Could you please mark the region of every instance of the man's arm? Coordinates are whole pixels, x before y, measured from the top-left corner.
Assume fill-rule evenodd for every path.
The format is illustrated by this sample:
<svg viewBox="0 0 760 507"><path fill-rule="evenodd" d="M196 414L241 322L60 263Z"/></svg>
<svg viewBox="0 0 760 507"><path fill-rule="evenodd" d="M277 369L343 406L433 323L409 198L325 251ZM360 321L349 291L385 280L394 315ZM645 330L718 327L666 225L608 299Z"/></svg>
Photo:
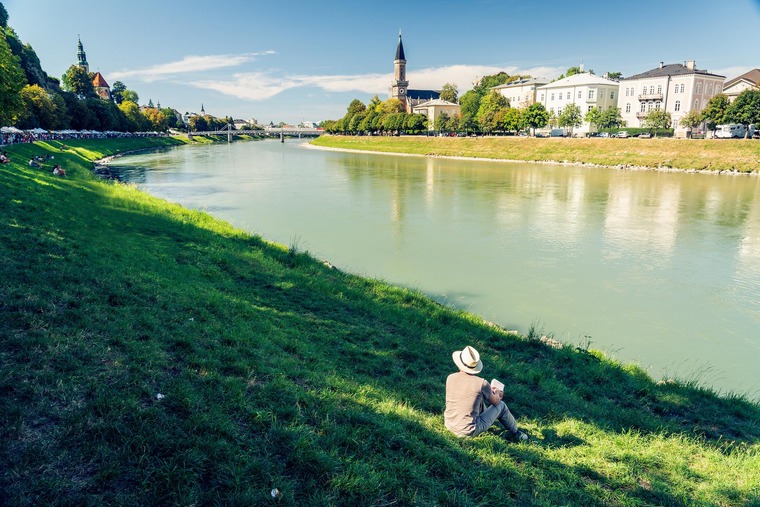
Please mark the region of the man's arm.
<svg viewBox="0 0 760 507"><path fill-rule="evenodd" d="M488 397L488 401L494 406L498 405L501 401L503 397L503 391L499 390L495 388L491 387L491 393Z"/></svg>

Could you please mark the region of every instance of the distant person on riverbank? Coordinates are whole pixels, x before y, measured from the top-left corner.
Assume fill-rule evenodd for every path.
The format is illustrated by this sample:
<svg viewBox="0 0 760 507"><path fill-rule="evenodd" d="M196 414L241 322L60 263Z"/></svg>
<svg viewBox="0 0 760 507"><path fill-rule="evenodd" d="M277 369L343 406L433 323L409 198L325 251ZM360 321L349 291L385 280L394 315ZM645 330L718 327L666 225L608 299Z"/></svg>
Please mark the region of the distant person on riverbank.
<svg viewBox="0 0 760 507"><path fill-rule="evenodd" d="M506 404L502 401L503 395L503 384L499 383L502 387L490 384L484 379L476 375L481 372L483 366L478 351L471 346L467 346L463 350L454 352L451 356L459 371L448 376L446 383L446 405L444 417L446 428L459 437L474 437L484 432L498 420L514 437L521 441L527 440L528 436L518 429L516 422ZM491 405L486 408L486 401Z"/></svg>
<svg viewBox="0 0 760 507"><path fill-rule="evenodd" d="M40 168L42 166L33 158L29 160L29 166L32 167Z"/></svg>
<svg viewBox="0 0 760 507"><path fill-rule="evenodd" d="M60 176L65 177L66 175L66 171L59 165L55 165L53 169L53 174L57 176Z"/></svg>
<svg viewBox="0 0 760 507"><path fill-rule="evenodd" d="M0 155L0 164L5 164L10 162L10 158L7 156L7 152L1 152Z"/></svg>

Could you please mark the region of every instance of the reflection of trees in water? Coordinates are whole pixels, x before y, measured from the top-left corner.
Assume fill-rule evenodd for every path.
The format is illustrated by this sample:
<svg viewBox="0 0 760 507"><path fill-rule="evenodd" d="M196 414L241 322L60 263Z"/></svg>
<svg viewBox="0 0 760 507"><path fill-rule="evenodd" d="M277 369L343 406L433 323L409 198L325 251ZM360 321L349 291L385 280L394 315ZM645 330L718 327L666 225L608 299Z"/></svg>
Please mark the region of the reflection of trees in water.
<svg viewBox="0 0 760 507"><path fill-rule="evenodd" d="M492 227L514 227L517 220L536 234L571 244L585 228L598 226L602 228L608 241L620 248L649 250L663 254L671 252L682 227L704 227L703 221L730 228L746 226L752 209L760 198L757 178L745 176L622 171L610 169L536 164L513 164L445 159L352 154L338 159L338 163L346 168L353 189L369 192L390 191L390 221L402 226L407 213L419 203L450 220L477 216L477 221L489 220ZM751 238L757 236L750 227L750 238L742 240L748 249L755 244Z"/></svg>

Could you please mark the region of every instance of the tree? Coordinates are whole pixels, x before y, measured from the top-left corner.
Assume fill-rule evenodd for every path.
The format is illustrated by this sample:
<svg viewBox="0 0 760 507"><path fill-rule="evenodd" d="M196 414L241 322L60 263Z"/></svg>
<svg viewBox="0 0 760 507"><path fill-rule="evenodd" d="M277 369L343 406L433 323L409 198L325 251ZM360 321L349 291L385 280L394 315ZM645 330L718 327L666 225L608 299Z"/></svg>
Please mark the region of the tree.
<svg viewBox="0 0 760 507"><path fill-rule="evenodd" d="M440 132L447 133L449 132L449 115L445 112L441 112L438 117L435 118L434 123L434 129Z"/></svg>
<svg viewBox="0 0 760 507"><path fill-rule="evenodd" d="M139 107L136 103L129 101L124 101L118 105L119 110L123 113L127 120L128 124L127 130L132 132L139 131L148 131L148 124L147 120L140 111Z"/></svg>
<svg viewBox="0 0 760 507"><path fill-rule="evenodd" d="M729 107L726 112L726 117L729 122L734 123L740 123L746 126L753 124L757 125L760 124L760 90L756 89L747 89L740 93L739 95ZM749 130L748 128L745 136L749 136Z"/></svg>
<svg viewBox="0 0 760 507"><path fill-rule="evenodd" d="M582 124L582 116L580 107L574 104L568 104L562 111L558 119L558 123L560 127L570 127L572 135L572 130Z"/></svg>
<svg viewBox="0 0 760 507"><path fill-rule="evenodd" d="M549 113L541 103L534 103L529 106L521 114L523 127L531 129L534 132L536 128L542 128L549 122Z"/></svg>
<svg viewBox="0 0 760 507"><path fill-rule="evenodd" d="M516 108L508 108L501 110L497 117L497 128L504 131L516 131L520 129L521 123L521 111Z"/></svg>
<svg viewBox="0 0 760 507"><path fill-rule="evenodd" d="M718 94L709 99L707 104L701 113L703 121L705 121L707 130L715 130L716 125L726 123L726 113L729 107L730 103L727 96L724 94Z"/></svg>
<svg viewBox="0 0 760 507"><path fill-rule="evenodd" d="M39 127L47 129L57 129L63 127L63 110L58 110L60 103L56 103L53 99L52 95L35 83L34 85L27 85L20 91L20 96L24 106L24 111L21 115L18 122L18 126L23 129L29 129Z"/></svg>
<svg viewBox="0 0 760 507"><path fill-rule="evenodd" d="M18 117L23 111L23 105L20 93L26 83L26 78L19 64L19 59L13 55L6 40L4 32L0 29L0 126L14 123Z"/></svg>
<svg viewBox="0 0 760 507"><path fill-rule="evenodd" d="M390 98L382 103L381 109L383 113L388 113L388 114L405 112L405 108L403 103L399 99L395 98Z"/></svg>
<svg viewBox="0 0 760 507"><path fill-rule="evenodd" d="M482 128L486 132L491 132L495 130L497 126L497 116L500 111L509 107L509 100L496 90L491 90L491 92L484 96L481 100L477 118Z"/></svg>
<svg viewBox="0 0 760 507"><path fill-rule="evenodd" d="M590 124L590 125L594 125L597 129L600 127L602 120L602 112L599 108L595 107L589 110L588 110L584 117L584 121Z"/></svg>
<svg viewBox="0 0 760 507"><path fill-rule="evenodd" d="M601 128L607 128L605 129L621 127L625 125L625 122L623 121L621 112L619 108L612 107L600 112L600 122L599 124Z"/></svg>
<svg viewBox="0 0 760 507"><path fill-rule="evenodd" d="M644 126L647 128L653 129L655 137L658 129L665 129L670 128L672 121L670 113L663 110L655 109L647 114L643 121Z"/></svg>
<svg viewBox="0 0 760 507"><path fill-rule="evenodd" d="M608 78L612 80L618 80L622 78L622 73L620 72L608 72L607 75Z"/></svg>
<svg viewBox="0 0 760 507"><path fill-rule="evenodd" d="M94 89L92 78L85 70L85 69L77 65L72 65L62 77L62 81L66 90L74 93L82 98L89 98L97 96Z"/></svg>
<svg viewBox="0 0 760 507"><path fill-rule="evenodd" d="M701 124L703 120L702 115L699 111L695 110L691 110L679 120L680 125L690 130L698 128Z"/></svg>
<svg viewBox="0 0 760 507"><path fill-rule="evenodd" d="M413 132L419 132L426 128L427 128L428 119L425 115L417 113L408 115L406 122L406 129Z"/></svg>
<svg viewBox="0 0 760 507"><path fill-rule="evenodd" d="M150 130L154 131L163 132L167 130L168 126L167 119L163 112L155 108L148 108L142 113L150 124Z"/></svg>
<svg viewBox="0 0 760 507"><path fill-rule="evenodd" d="M122 95L127 89L125 85L120 81L115 81L111 89L111 93L114 100L117 104L121 104L124 99Z"/></svg>
<svg viewBox="0 0 760 507"><path fill-rule="evenodd" d="M565 77L568 77L581 73L581 69L577 66L573 66L573 67L568 68L565 74Z"/></svg>
<svg viewBox="0 0 760 507"><path fill-rule="evenodd" d="M152 99L149 99L149 101L147 107L149 108L153 108L155 107L152 101Z"/></svg>
<svg viewBox="0 0 760 507"><path fill-rule="evenodd" d="M456 84L447 83L442 86L440 95L440 99L443 100L454 103L456 103L458 98L458 90Z"/></svg>
<svg viewBox="0 0 760 507"><path fill-rule="evenodd" d="M0 28L3 28L7 26L8 16L8 14L1 2L0 5Z"/></svg>

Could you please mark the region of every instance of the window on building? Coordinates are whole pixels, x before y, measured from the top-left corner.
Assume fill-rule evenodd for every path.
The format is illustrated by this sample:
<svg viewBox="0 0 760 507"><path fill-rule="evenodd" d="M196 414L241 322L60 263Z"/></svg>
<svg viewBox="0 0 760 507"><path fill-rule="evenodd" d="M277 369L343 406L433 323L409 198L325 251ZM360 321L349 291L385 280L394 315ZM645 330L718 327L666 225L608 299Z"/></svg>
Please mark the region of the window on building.
<svg viewBox="0 0 760 507"><path fill-rule="evenodd" d="M682 83L680 86L680 93L684 93L685 91L685 85Z"/></svg>
<svg viewBox="0 0 760 507"><path fill-rule="evenodd" d="M616 92L612 91L610 93L610 99L614 100L614 97L615 93Z"/></svg>
<svg viewBox="0 0 760 507"><path fill-rule="evenodd" d="M678 101L676 101L675 100L674 111L678 112L679 110L680 112L681 104L680 100L676 100Z"/></svg>
<svg viewBox="0 0 760 507"><path fill-rule="evenodd" d="M662 93L662 85L658 85L657 89L657 93L660 94Z"/></svg>
<svg viewBox="0 0 760 507"><path fill-rule="evenodd" d="M562 100L563 96L563 94L561 91L559 94L559 100Z"/></svg>
<svg viewBox="0 0 760 507"><path fill-rule="evenodd" d="M588 91L588 98L590 99L594 99L594 93L595 91L593 89Z"/></svg>
<svg viewBox="0 0 760 507"><path fill-rule="evenodd" d="M661 108L661 101L656 101L655 104L655 108L656 110L660 110Z"/></svg>
<svg viewBox="0 0 760 507"><path fill-rule="evenodd" d="M674 93L678 93L679 91L679 87L677 83L674 88Z"/></svg>
<svg viewBox="0 0 760 507"><path fill-rule="evenodd" d="M540 96L540 101L543 102L544 100L544 96L546 96L542 93Z"/></svg>
<svg viewBox="0 0 760 507"><path fill-rule="evenodd" d="M697 94L701 94L702 92L702 83L700 82L701 83L697 83L696 88L696 92Z"/></svg>
<svg viewBox="0 0 760 507"><path fill-rule="evenodd" d="M589 105L587 109L587 111L590 111L594 109L594 106L593 105Z"/></svg>
<svg viewBox="0 0 760 507"><path fill-rule="evenodd" d="M651 111L653 107L653 103L652 102L648 102L647 105L647 111Z"/></svg>
<svg viewBox="0 0 760 507"><path fill-rule="evenodd" d="M582 97L582 91L579 90L578 93L578 99L581 99Z"/></svg>
<svg viewBox="0 0 760 507"><path fill-rule="evenodd" d="M650 86L650 95L654 95L655 91L655 87L653 86L654 85Z"/></svg>
<svg viewBox="0 0 760 507"><path fill-rule="evenodd" d="M697 100L694 101L694 107L692 107L696 110L700 109L699 108L699 101Z"/></svg>
<svg viewBox="0 0 760 507"><path fill-rule="evenodd" d="M631 111L631 105L632 104L628 103L626 105L625 111L626 113L630 113Z"/></svg>
<svg viewBox="0 0 760 507"><path fill-rule="evenodd" d="M640 111L642 112L646 112L646 103L644 102L642 102L640 107Z"/></svg>
<svg viewBox="0 0 760 507"><path fill-rule="evenodd" d="M551 95L551 100L553 101L555 99L555 95L553 92Z"/></svg>
<svg viewBox="0 0 760 507"><path fill-rule="evenodd" d="M710 95L712 94L713 86L712 84L708 84L706 88L706 92L709 96Z"/></svg>

